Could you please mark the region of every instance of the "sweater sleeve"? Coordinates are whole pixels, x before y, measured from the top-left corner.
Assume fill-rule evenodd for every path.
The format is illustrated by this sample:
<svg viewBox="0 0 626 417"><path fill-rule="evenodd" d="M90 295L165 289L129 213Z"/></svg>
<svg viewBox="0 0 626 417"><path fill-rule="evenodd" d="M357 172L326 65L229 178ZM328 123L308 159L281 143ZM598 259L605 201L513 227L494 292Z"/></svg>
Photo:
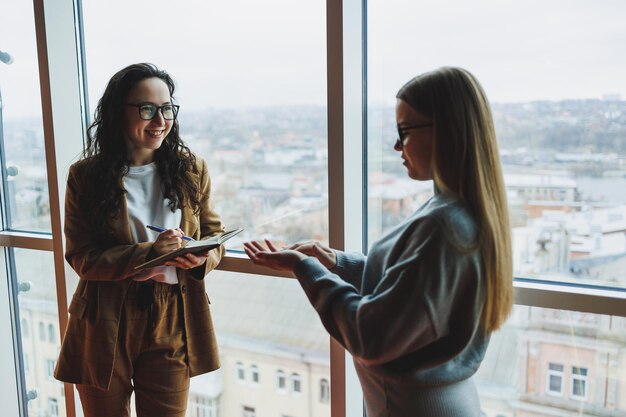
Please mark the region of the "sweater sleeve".
<svg viewBox="0 0 626 417"><path fill-rule="evenodd" d="M462 316L466 303L461 299L478 291L479 266L471 254L457 251L453 245L448 244L441 228L434 221L423 221L413 232L404 250L395 263L384 271L372 293L363 295L354 287L326 269L315 259L309 258L300 262L294 272L329 333L343 345L352 355L366 365L381 365L415 352L449 334L452 315Z"/></svg>
<svg viewBox="0 0 626 417"><path fill-rule="evenodd" d="M335 266L330 271L340 277L340 278L354 286L357 290L361 291L361 282L366 259L365 255L358 253L348 253L336 250L335 251L337 260Z"/></svg>

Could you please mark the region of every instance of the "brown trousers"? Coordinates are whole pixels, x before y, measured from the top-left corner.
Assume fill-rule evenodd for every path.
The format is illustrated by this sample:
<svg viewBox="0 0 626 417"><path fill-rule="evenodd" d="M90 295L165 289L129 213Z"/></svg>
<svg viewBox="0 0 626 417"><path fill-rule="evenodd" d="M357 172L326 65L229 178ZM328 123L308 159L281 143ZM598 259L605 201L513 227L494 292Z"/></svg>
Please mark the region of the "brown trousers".
<svg viewBox="0 0 626 417"><path fill-rule="evenodd" d="M182 305L178 285L154 283L154 300L151 306L143 311L137 303L139 283L132 283L125 302L121 319L112 380L108 391L84 385L77 385L85 417L129 417L131 392L135 391L135 405L137 417L184 417L187 404L189 388L189 370L187 364Z"/></svg>

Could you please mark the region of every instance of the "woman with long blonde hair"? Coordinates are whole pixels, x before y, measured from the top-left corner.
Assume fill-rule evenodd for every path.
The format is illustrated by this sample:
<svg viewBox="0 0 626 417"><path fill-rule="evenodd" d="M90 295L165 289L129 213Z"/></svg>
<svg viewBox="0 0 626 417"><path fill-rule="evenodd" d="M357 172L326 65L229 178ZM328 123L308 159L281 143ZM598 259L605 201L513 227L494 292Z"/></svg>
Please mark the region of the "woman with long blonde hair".
<svg viewBox="0 0 626 417"><path fill-rule="evenodd" d="M413 78L402 87L397 95L396 116L398 136L394 149L399 152L409 177L416 180L434 180L434 196L408 218L371 246L368 256L334 250L315 242L300 243L280 250L271 242L247 242L244 248L253 262L281 270L291 271L297 278L329 333L352 354L363 390L368 417L479 417L481 413L478 396L472 377L483 359L491 333L504 323L512 307L512 258L507 204L491 110L484 91L474 76L462 68L445 67Z"/></svg>

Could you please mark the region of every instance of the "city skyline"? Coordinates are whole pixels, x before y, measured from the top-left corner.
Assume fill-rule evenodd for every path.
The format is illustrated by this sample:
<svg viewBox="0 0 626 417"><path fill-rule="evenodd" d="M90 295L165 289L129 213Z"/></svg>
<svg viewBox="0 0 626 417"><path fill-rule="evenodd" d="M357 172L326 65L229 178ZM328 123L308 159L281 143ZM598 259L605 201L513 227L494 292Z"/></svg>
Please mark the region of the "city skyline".
<svg viewBox="0 0 626 417"><path fill-rule="evenodd" d="M290 242L306 239L326 240L328 235L328 184L325 110L319 106L294 108L278 107L250 112L240 109L181 113L181 134L190 148L207 161L212 180L212 196L227 228L243 227L247 232L234 239L230 249L240 248L241 240L264 237ZM555 221L569 226L571 211L582 211L589 225L612 223L607 220L594 220L590 210L626 205L626 193L615 192L626 188L626 156L620 134L626 130L626 101L565 102L494 106L497 130L501 132L501 155L514 228L522 227L519 254L515 272L537 274L532 254L542 233L553 233ZM432 185L408 180L399 155L392 147L396 127L392 120L393 107L379 108L370 121L368 149L368 245L412 212L432 191ZM6 160L9 166L17 165L19 174L10 179L9 194L14 195L11 225L19 230L49 231L45 170L37 161L44 159L43 134L31 125L12 122L4 125ZM569 234L577 239L577 252L593 243L577 225ZM546 276L562 277L567 265L561 263L558 267L546 269ZM533 221L543 210L548 214L545 222ZM601 255L597 250L583 255L592 258ZM555 210L565 213L558 220L551 213ZM564 248L570 243L554 241L554 245ZM570 265L580 272L580 259ZM575 137L576 132L586 132L583 136ZM616 212L610 218L625 216ZM247 209L255 206L254 215ZM399 204L401 209L388 207Z"/></svg>

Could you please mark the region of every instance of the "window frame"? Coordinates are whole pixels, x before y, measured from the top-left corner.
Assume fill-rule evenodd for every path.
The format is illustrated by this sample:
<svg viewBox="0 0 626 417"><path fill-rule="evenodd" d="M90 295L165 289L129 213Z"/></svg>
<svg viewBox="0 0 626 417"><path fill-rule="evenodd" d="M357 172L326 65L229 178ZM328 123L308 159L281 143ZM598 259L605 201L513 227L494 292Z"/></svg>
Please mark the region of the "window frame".
<svg viewBox="0 0 626 417"><path fill-rule="evenodd" d="M588 373L590 368L578 366L571 366L570 387L570 398L575 400L582 401L586 401L588 397L588 387L589 377ZM575 385L577 381L582 384L584 396L580 396L574 393ZM584 370L586 374L578 374L574 372L575 369Z"/></svg>
<svg viewBox="0 0 626 417"><path fill-rule="evenodd" d="M38 323L38 341L41 342L47 342L46 331L46 327L43 321L40 320Z"/></svg>
<svg viewBox="0 0 626 417"><path fill-rule="evenodd" d="M328 380L329 379L323 378L319 380L319 396L318 401L322 404L328 404L330 401L330 384Z"/></svg>
<svg viewBox="0 0 626 417"><path fill-rule="evenodd" d="M54 369L56 364L56 360L48 358L44 359L44 364L46 372L46 378L51 381L54 381Z"/></svg>
<svg viewBox="0 0 626 417"><path fill-rule="evenodd" d="M48 323L47 330L47 342L51 344L57 343L56 342L56 331L53 324L52 323Z"/></svg>
<svg viewBox="0 0 626 417"><path fill-rule="evenodd" d="M242 405L242 417L256 417L256 411L255 407L245 406L247 405Z"/></svg>
<svg viewBox="0 0 626 417"><path fill-rule="evenodd" d="M275 390L278 394L285 395L287 394L287 379L288 381L287 375L282 369L278 369L275 374ZM283 386L281 388L281 381Z"/></svg>
<svg viewBox="0 0 626 417"><path fill-rule="evenodd" d="M34 6L43 114L46 160L50 196L51 234L46 234L0 230L0 247L53 251L59 316L59 332L63 333L67 325L67 282L72 277L66 276L62 227L66 169L82 149L82 143L54 139L72 137L85 137L86 95L82 76L84 63L80 27L76 20L81 18L80 0L67 0L53 3L34 0ZM364 172L365 101L366 49L365 32L366 0L345 0L337 2L327 0L328 111L329 199L329 238L331 246L346 250L363 250L364 210L361 204L364 194L363 187L346 187L347 179L363 184ZM514 277L515 304L626 317L626 289L577 287L523 277ZM331 412L333 417L358 415L350 405L361 401L346 398L359 383L352 377L353 371L346 369L345 352L336 342L331 341ZM279 273L254 265L240 253L229 252L218 269L274 277L289 277L284 273ZM65 384L67 416L75 416L74 392L71 385ZM12 288L2 284L0 294L2 301L7 297L11 320L15 318L10 309ZM0 325L0 336L12 337L19 323L6 326ZM12 271L6 249L1 260L8 274ZM21 350L19 340L8 347L17 358ZM36 331L31 323L31 337Z"/></svg>
<svg viewBox="0 0 626 417"><path fill-rule="evenodd" d="M59 328L64 330L67 324L67 308L66 277L63 257L64 237L62 231L62 208L60 204L65 192L65 172L56 167L65 167L75 158L77 145L71 141L55 142L54 138L77 133L83 138L84 133L80 117L82 111L77 87L74 82L79 79L76 65L72 67L71 62L76 62L77 50L75 16L76 4L74 0L61 1L53 6L41 0L33 0L39 76L44 133L45 160L50 201L51 233L29 232L7 230L7 223L3 220L0 232L0 246L5 247L0 260L8 277L7 285L0 285L0 300L9 307L9 328L3 322L0 326L0 337L7 337L13 340L10 358L21 358L23 353L20 336L20 324L16 310L17 286L12 248L20 248L53 252L59 323ZM25 416L28 402L22 360L14 360L14 392L7 388L1 398L10 398L16 394L16 400L2 401L16 408L12 414ZM75 416L74 394L72 384L64 384L64 391L67 416ZM6 197L2 189L2 207ZM37 331L31 327L31 337Z"/></svg>
<svg viewBox="0 0 626 417"><path fill-rule="evenodd" d="M251 364L250 369L250 384L254 387L258 387L260 383L260 376L259 367L255 364Z"/></svg>
<svg viewBox="0 0 626 417"><path fill-rule="evenodd" d="M217 401L208 397L198 394L191 394L189 397L188 410L192 410L191 413L192 417L216 417L216 412L214 412L216 409Z"/></svg>
<svg viewBox="0 0 626 417"><path fill-rule="evenodd" d="M240 361L236 361L235 366L235 380L240 384L244 384L246 380L246 375L245 368L244 364Z"/></svg>
<svg viewBox="0 0 626 417"><path fill-rule="evenodd" d="M55 398L48 398L48 407L51 417L59 417L59 411L58 400Z"/></svg>
<svg viewBox="0 0 626 417"><path fill-rule="evenodd" d="M301 397L303 392L303 386L302 388L303 381L302 377L297 372L293 372L289 377L289 381L290 389L292 396L297 397Z"/></svg>
<svg viewBox="0 0 626 417"><path fill-rule="evenodd" d="M546 393L552 396L562 397L564 392L564 386L565 376L564 371L566 365L553 362L549 362L547 371L546 376ZM556 377L560 378L560 391L555 391L551 389L551 377ZM559 366L563 369L559 370L551 369L550 365L554 365Z"/></svg>

